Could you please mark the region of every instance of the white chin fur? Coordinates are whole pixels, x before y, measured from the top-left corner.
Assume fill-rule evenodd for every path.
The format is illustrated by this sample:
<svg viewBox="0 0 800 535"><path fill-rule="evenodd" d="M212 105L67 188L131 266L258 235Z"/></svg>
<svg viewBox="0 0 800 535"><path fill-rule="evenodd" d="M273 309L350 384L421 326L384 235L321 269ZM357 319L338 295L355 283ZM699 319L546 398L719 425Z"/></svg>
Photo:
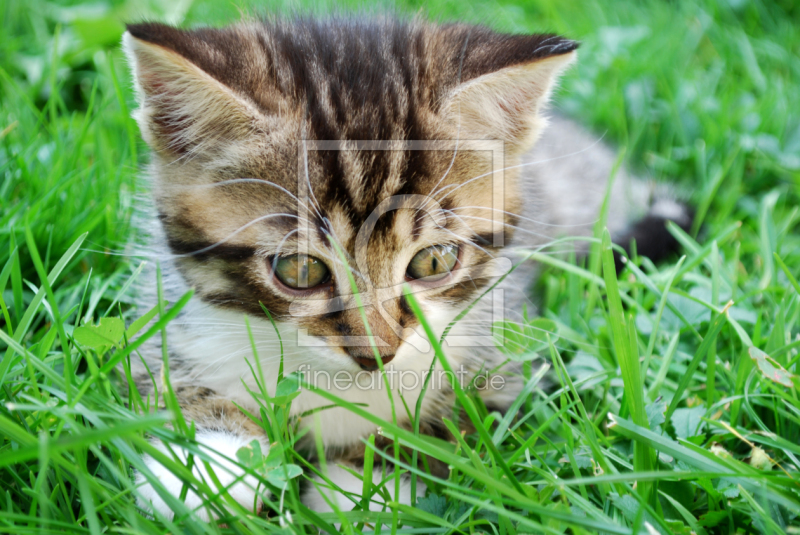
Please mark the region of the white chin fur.
<svg viewBox="0 0 800 535"><path fill-rule="evenodd" d="M263 503L261 497L256 495L258 484L254 477L244 475L244 471L234 462L227 459L236 459L236 451L250 443L253 439L218 431L204 431L196 436L202 448L210 454L210 464L215 475L231 497L246 509L259 511ZM139 504L144 509L171 519L175 513L168 505L142 473L137 473L136 482L139 487ZM178 499L184 483L169 470L147 455L144 460L149 469L159 481L168 494ZM198 517L205 521L210 521L209 513L216 517L209 507L204 507L202 498L189 489L184 502L187 508L195 511ZM195 455L193 469L194 475L208 484L211 489L217 490L203 462ZM184 464L188 456L185 451L173 448ZM157 448L168 455L172 455L163 443L158 443Z"/></svg>

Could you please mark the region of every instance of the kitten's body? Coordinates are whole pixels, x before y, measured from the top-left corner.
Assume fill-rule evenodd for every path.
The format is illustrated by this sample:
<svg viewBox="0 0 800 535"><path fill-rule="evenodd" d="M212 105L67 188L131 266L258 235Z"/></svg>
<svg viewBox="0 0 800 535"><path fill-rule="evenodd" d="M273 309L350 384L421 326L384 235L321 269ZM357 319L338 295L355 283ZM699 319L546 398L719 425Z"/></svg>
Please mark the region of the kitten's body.
<svg viewBox="0 0 800 535"><path fill-rule="evenodd" d="M242 415L233 403L259 415L258 405L244 385L257 392L253 350L243 317L248 314L267 390L274 393L282 355L284 374L302 370L319 386L387 421L392 419L391 402L377 371L367 371L373 349L362 344L367 334L346 272L351 268L373 334L384 343L377 348L388 373L395 373L395 404L400 425L410 425L399 394L399 376L424 378L434 354L402 293L402 282L411 285L437 337L507 269L517 250L540 247L560 235L587 235L596 221L614 161L613 153L572 123L557 117L547 131L540 113L558 73L570 63L576 44L553 36L503 36L481 28L386 21L301 21L281 24L245 24L234 29L188 33L153 24L132 26L125 42L137 78L142 107L137 119L155 154L150 170L159 220L150 230L163 265L165 294L171 303L192 287L197 294L167 332L171 380L186 416L198 424L197 440L224 457L235 459L236 450L254 439L267 441L259 426ZM520 392L521 378L499 369L506 360L488 339L500 306L509 320L519 318L533 267L525 265L508 276L489 297L480 300L449 332L443 344L451 367L465 370L464 385L482 369L501 375L505 387L480 391L488 407L504 410ZM301 420L308 439L320 432L333 481L344 490L360 491L361 482L336 465L341 462L356 469L363 439L376 432L378 426L337 406ZM624 239L631 219L645 215L653 204L659 217L686 218L679 206L651 202L649 189L620 172L611 198L609 228ZM314 291L289 289L275 280L276 258L306 251L325 261L331 280ZM452 242L458 247L458 267L434 288L407 277L406 267L424 248ZM363 151L352 143L337 151L303 151L301 140L451 141L445 150ZM432 381L422 406L423 430L447 438L440 419L451 416L455 396L447 381ZM330 403L313 392L304 391L291 404L295 417ZM502 140L502 165L469 147L472 140ZM171 493L180 492L181 482L150 458L147 464ZM230 494L242 504L256 504L252 480L236 483ZM409 379L401 384L405 404L413 410L423 382ZM141 496L161 513L169 513L163 499L145 482ZM140 365L133 369L139 390L152 390L149 373ZM157 378L162 351L154 346L144 357ZM309 485L308 506L323 511L330 505ZM365 383L340 388L334 379L341 371ZM232 484L240 471L223 461L222 484ZM403 201L386 214L370 220L391 198ZM360 242L359 231L372 220L376 227ZM274 315L281 340L259 304ZM426 196L436 201L432 207L413 203ZM190 492L187 503L196 508L201 501ZM463 346L464 336L484 336ZM338 504L349 510L348 500L339 494Z"/></svg>

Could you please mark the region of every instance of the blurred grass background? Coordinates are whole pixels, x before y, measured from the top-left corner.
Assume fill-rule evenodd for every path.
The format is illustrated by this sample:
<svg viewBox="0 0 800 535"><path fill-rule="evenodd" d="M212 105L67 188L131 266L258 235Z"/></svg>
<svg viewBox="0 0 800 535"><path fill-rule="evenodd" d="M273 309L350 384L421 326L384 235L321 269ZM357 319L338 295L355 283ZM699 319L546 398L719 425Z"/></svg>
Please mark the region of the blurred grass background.
<svg viewBox="0 0 800 535"><path fill-rule="evenodd" d="M497 437L498 446L528 494L518 496L478 441L470 440L460 453L494 478L497 488L463 470L421 502L421 514L408 511L387 523L394 529L451 532L637 533L649 529L665 533L797 533L800 410L797 379L800 253L800 7L792 0L605 1L547 0L470 4L459 1L318 4L314 2L124 1L62 2L7 0L0 5L0 352L0 508L0 532L217 532L220 528L187 517L179 528L144 519L134 505L130 474L148 431L180 444L187 439L179 432L160 431L161 419L138 416L102 371L111 353L74 342L74 328L127 311L128 289L140 261L124 256L133 209L142 190L137 171L148 156L129 113L133 103L128 71L118 47L125 22L151 19L186 25L221 24L261 13L377 11L483 23L512 32L554 31L582 41L579 64L566 75L555 104L621 149L627 163L646 176L676 184L698 209L692 233L680 235L686 259L657 267L640 260L622 274L617 290L602 271L599 247L586 268L553 264L538 283L542 312L560 341L545 348L563 381L561 390L526 401L529 417ZM294 509L295 526L244 513L227 528L239 532L310 530L323 524L299 507ZM630 364L622 354L640 355L648 421L608 427L608 413L625 419L631 412ZM627 342L615 337L612 326L625 322L636 327ZM638 492L634 481L650 479L654 485L649 494ZM615 294L628 299L626 312L614 312ZM642 466L659 473L642 478Z"/></svg>

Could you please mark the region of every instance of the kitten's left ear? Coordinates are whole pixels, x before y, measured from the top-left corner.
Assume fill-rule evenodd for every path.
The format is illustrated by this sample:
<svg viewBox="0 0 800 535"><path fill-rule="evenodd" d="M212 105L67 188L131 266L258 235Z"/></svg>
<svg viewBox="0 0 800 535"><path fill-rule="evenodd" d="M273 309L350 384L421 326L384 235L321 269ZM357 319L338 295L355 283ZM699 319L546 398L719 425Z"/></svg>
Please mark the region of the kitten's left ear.
<svg viewBox="0 0 800 535"><path fill-rule="evenodd" d="M578 43L552 35L512 36L481 32L477 35L471 35L472 43L468 41L462 66L464 82L456 86L446 99L443 108L445 116L459 131L459 137L466 139L502 139L513 153L530 148L546 124L540 113L547 101L558 78L576 59Z"/></svg>

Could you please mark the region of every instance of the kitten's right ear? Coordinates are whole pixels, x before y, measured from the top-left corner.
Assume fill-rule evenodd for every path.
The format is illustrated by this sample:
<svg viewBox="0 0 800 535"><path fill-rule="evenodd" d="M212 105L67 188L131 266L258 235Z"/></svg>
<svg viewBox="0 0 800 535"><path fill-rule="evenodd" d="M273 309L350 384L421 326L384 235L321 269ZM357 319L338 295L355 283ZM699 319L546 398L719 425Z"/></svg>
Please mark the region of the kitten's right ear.
<svg viewBox="0 0 800 535"><path fill-rule="evenodd" d="M134 114L145 140L152 149L165 156L176 157L207 155L223 152L230 143L242 140L258 131L260 113L256 106L198 66L198 59L213 62L215 53L220 54L211 45L199 39L197 35L164 25L152 23L129 25L122 39L124 50L132 69L140 108ZM187 59L187 51L191 51L194 61Z"/></svg>

